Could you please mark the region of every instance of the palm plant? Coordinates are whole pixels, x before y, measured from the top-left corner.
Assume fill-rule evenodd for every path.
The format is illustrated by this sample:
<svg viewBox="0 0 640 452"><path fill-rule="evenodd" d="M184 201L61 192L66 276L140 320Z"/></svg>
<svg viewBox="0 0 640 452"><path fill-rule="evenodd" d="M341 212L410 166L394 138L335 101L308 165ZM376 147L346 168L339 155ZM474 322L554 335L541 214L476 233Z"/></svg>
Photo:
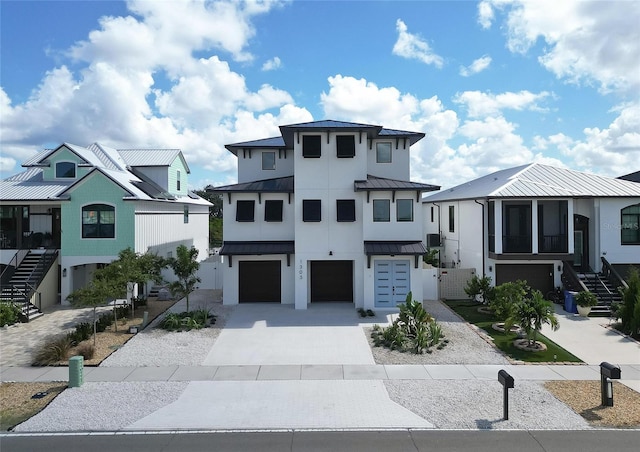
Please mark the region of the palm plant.
<svg viewBox="0 0 640 452"><path fill-rule="evenodd" d="M509 331L511 327L515 324L519 325L525 332L530 346L534 346L537 339L537 334L541 329L543 324L549 324L554 332L559 328L559 324L552 303L544 299L543 293L535 289L529 297L524 298L514 306L513 310L510 315L505 321L505 331Z"/></svg>

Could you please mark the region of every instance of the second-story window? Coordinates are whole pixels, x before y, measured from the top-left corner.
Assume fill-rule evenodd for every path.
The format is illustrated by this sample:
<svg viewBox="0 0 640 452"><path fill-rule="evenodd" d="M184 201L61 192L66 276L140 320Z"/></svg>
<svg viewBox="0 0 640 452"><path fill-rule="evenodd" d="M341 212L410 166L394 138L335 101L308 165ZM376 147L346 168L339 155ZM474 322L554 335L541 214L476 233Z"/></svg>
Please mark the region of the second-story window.
<svg viewBox="0 0 640 452"><path fill-rule="evenodd" d="M303 222L321 222L321 200L303 200Z"/></svg>
<svg viewBox="0 0 640 452"><path fill-rule="evenodd" d="M355 200L336 200L337 214L337 222L352 222L356 221L355 214Z"/></svg>
<svg viewBox="0 0 640 452"><path fill-rule="evenodd" d="M115 238L115 209L113 206L102 204L93 204L82 207L82 238Z"/></svg>
<svg viewBox="0 0 640 452"><path fill-rule="evenodd" d="M183 223L185 224L189 223L189 206L185 205L183 208Z"/></svg>
<svg viewBox="0 0 640 452"><path fill-rule="evenodd" d="M236 206L236 222L254 222L254 213L255 201L251 200L252 201L237 201Z"/></svg>
<svg viewBox="0 0 640 452"><path fill-rule="evenodd" d="M352 135L336 135L337 157L340 158L351 158L355 157L355 137Z"/></svg>
<svg viewBox="0 0 640 452"><path fill-rule="evenodd" d="M265 203L264 220L267 222L282 222L283 216L283 200L266 200Z"/></svg>
<svg viewBox="0 0 640 452"><path fill-rule="evenodd" d="M275 170L276 168L276 163L275 152L271 151L267 151L269 152L262 152L262 170Z"/></svg>
<svg viewBox="0 0 640 452"><path fill-rule="evenodd" d="M303 135L303 148L302 153L304 158L321 158L321 135Z"/></svg>
<svg viewBox="0 0 640 452"><path fill-rule="evenodd" d="M176 189L178 191L180 191L181 187L181 174L179 170L177 172Z"/></svg>
<svg viewBox="0 0 640 452"><path fill-rule="evenodd" d="M396 199L397 221L400 222L413 222L413 199Z"/></svg>
<svg viewBox="0 0 640 452"><path fill-rule="evenodd" d="M390 200L386 199L373 199L373 222L390 222Z"/></svg>
<svg viewBox="0 0 640 452"><path fill-rule="evenodd" d="M71 162L58 162L55 166L55 178L76 178L76 167L75 163Z"/></svg>
<svg viewBox="0 0 640 452"><path fill-rule="evenodd" d="M449 206L448 210L449 214L448 223L449 221L449 232L455 232L455 207L453 206Z"/></svg>
<svg viewBox="0 0 640 452"><path fill-rule="evenodd" d="M391 142L380 142L376 144L376 163L391 163L392 159L391 154Z"/></svg>

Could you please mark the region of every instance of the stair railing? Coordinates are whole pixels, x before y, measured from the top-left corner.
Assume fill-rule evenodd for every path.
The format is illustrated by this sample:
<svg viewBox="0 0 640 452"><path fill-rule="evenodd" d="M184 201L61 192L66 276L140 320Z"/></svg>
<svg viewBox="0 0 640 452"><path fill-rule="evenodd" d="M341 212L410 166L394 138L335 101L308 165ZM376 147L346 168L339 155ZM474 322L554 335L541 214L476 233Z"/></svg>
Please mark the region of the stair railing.
<svg viewBox="0 0 640 452"><path fill-rule="evenodd" d="M602 265L603 263L602 272L603 274L613 287L617 287L628 288L628 284L626 282L607 260L605 257L601 257Z"/></svg>
<svg viewBox="0 0 640 452"><path fill-rule="evenodd" d="M609 305L613 304L613 294L609 289L602 279L601 279L599 275L595 274L598 283L604 288L607 294L608 302L609 303L604 303Z"/></svg>
<svg viewBox="0 0 640 452"><path fill-rule="evenodd" d="M563 283L567 284L569 289L579 291L588 291L588 289L580 278L570 262L564 260L563 264L563 268L562 277Z"/></svg>
<svg viewBox="0 0 640 452"><path fill-rule="evenodd" d="M16 253L5 267L0 275L0 281L4 281L7 276L11 268L14 272L15 271L24 258L29 253L29 249L19 249Z"/></svg>

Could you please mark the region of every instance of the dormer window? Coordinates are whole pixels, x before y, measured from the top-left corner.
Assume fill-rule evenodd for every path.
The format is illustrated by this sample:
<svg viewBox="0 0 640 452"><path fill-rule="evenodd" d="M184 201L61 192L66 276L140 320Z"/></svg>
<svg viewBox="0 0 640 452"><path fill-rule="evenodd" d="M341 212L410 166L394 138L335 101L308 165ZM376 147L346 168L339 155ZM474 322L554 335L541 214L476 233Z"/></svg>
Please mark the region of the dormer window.
<svg viewBox="0 0 640 452"><path fill-rule="evenodd" d="M74 162L58 162L55 166L55 177L59 179L63 179L68 178L75 179L76 175L76 166Z"/></svg>
<svg viewBox="0 0 640 452"><path fill-rule="evenodd" d="M336 137L337 153L337 158L351 158L355 157L355 137L352 135L340 135Z"/></svg>

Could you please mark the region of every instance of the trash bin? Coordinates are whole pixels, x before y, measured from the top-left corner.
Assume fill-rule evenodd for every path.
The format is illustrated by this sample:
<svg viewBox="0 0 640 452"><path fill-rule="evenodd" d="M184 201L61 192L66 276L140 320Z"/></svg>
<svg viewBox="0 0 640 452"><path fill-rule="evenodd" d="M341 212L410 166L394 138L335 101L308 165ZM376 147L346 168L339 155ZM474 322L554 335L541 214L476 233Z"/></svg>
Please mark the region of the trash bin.
<svg viewBox="0 0 640 452"><path fill-rule="evenodd" d="M577 313L577 307L575 299L575 294L576 296L577 292L569 291L564 291L564 299L565 297L564 309L566 312L573 313Z"/></svg>

